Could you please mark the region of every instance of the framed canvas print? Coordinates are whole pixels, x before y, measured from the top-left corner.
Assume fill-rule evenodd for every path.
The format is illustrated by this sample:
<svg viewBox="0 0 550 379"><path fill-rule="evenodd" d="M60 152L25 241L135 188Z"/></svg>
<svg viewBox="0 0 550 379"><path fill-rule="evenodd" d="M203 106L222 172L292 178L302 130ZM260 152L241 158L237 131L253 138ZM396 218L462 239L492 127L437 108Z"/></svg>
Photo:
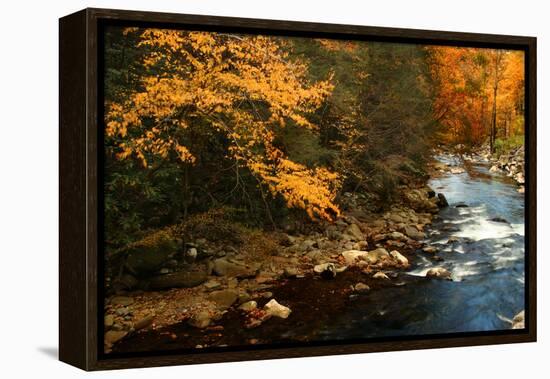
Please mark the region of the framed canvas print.
<svg viewBox="0 0 550 379"><path fill-rule="evenodd" d="M90 370L536 341L536 38L95 9L87 9L60 19L60 360Z"/></svg>

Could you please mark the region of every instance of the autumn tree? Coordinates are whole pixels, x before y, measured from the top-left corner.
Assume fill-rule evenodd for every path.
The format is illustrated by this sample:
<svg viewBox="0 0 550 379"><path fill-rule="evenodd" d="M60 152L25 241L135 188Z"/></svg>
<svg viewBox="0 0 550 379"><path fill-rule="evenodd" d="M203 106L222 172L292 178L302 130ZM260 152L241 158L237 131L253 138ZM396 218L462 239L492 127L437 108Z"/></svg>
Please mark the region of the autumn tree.
<svg viewBox="0 0 550 379"><path fill-rule="evenodd" d="M339 175L323 167L310 167L290 160L276 143L277 137L288 124L314 132L319 128L307 118L321 106L333 88L329 77L311 84L306 78L307 66L298 60L290 59L282 41L276 41L270 37L154 29L125 29L124 34L137 36L137 47L143 51L139 61L143 72L136 86L119 100L107 100L106 105L106 135L119 161L129 160L138 161L144 169L155 170L168 160L178 160L185 169L199 165L204 146L195 145L193 136L200 134L207 140L223 137L225 146L225 158L234 162L236 187L240 183L239 170L245 169L257 180L258 186L265 187L275 196L282 196L287 206L305 210L312 219L331 219L340 212L334 201L339 184Z"/></svg>
<svg viewBox="0 0 550 379"><path fill-rule="evenodd" d="M443 135L451 142L475 146L487 141L491 152L495 153L495 142L499 136L506 138L510 137L510 130L514 129L513 125L522 125L523 116L522 111L524 85L523 52L503 50L437 46L429 48L431 73L435 83L434 117L443 127Z"/></svg>

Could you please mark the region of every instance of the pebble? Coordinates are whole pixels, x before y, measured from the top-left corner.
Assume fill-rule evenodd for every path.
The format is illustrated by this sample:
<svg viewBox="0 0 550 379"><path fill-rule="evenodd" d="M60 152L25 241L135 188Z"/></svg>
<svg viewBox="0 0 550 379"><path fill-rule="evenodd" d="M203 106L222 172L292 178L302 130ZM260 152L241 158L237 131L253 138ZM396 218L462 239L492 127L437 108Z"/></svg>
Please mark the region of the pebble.
<svg viewBox="0 0 550 379"><path fill-rule="evenodd" d="M240 305L238 308L239 309L246 312L249 312L257 308L257 302L255 301L249 301Z"/></svg>
<svg viewBox="0 0 550 379"><path fill-rule="evenodd" d="M375 279L379 279L388 280L391 279L384 273L380 271L373 275L374 280Z"/></svg>

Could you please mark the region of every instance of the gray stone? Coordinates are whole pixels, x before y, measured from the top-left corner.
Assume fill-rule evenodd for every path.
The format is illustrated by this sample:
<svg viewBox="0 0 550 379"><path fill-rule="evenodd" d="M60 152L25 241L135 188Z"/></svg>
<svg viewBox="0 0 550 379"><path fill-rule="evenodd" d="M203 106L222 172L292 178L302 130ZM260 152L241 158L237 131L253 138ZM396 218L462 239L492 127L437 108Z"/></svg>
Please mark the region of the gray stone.
<svg viewBox="0 0 550 379"><path fill-rule="evenodd" d="M439 279L452 280L452 274L447 269L440 267L436 267L429 269L426 274L426 277Z"/></svg>
<svg viewBox="0 0 550 379"><path fill-rule="evenodd" d="M407 225L403 227L403 232L409 237L415 240L421 240L425 238L425 233L421 232L416 228L415 227L410 225Z"/></svg>
<svg viewBox="0 0 550 379"><path fill-rule="evenodd" d="M131 272L137 274L144 274L151 273L161 268L163 264L167 261L177 252L178 244L176 240L166 231L158 231L147 236L141 240L129 245L126 249L126 268Z"/></svg>
<svg viewBox="0 0 550 379"><path fill-rule="evenodd" d="M293 267L288 267L284 269L284 274L283 272L284 277L289 278L296 278L299 273L299 270Z"/></svg>
<svg viewBox="0 0 550 379"><path fill-rule="evenodd" d="M120 316L124 316L132 312L131 311L128 307L121 307L116 310L116 314Z"/></svg>
<svg viewBox="0 0 550 379"><path fill-rule="evenodd" d="M363 240L364 241L360 241L354 244L352 247L353 250L364 250L368 248L368 242Z"/></svg>
<svg viewBox="0 0 550 379"><path fill-rule="evenodd" d="M401 223L406 222L406 218L405 220L401 215L394 213L393 213L389 215L389 219L394 222L397 223Z"/></svg>
<svg viewBox="0 0 550 379"><path fill-rule="evenodd" d="M219 290L221 291L216 291L209 294L208 299L216 303L219 309L224 310L228 308L236 302L238 298L238 292L231 290Z"/></svg>
<svg viewBox="0 0 550 379"><path fill-rule="evenodd" d="M135 330L139 330L147 327L153 323L154 317L153 313L142 318L136 322L134 324L134 328Z"/></svg>
<svg viewBox="0 0 550 379"><path fill-rule="evenodd" d="M214 273L220 276L233 276L242 278L247 277L251 277L256 275L256 271L249 267L243 264L237 262L231 261L226 258L219 258L214 261L213 270Z"/></svg>
<svg viewBox="0 0 550 379"><path fill-rule="evenodd" d="M434 246L427 246L423 248L422 251L429 254L434 254L438 252L438 249Z"/></svg>
<svg viewBox="0 0 550 379"><path fill-rule="evenodd" d="M402 233L395 231L394 232L387 234L386 237L387 238L394 240L401 241L406 241L407 239L407 237Z"/></svg>
<svg viewBox="0 0 550 379"><path fill-rule="evenodd" d="M390 256L388 252L385 248L378 248L374 250L369 252L368 251L367 258L368 259L366 259L369 263L374 264L378 263L382 261L390 258Z"/></svg>
<svg viewBox="0 0 550 379"><path fill-rule="evenodd" d="M409 262L407 258L397 251L395 250L390 252L390 256L397 262L401 265L404 266L408 266L409 264Z"/></svg>
<svg viewBox="0 0 550 379"><path fill-rule="evenodd" d="M104 325L105 327L110 328L114 323L114 315L110 314L111 315L106 315L104 318Z"/></svg>
<svg viewBox="0 0 550 379"><path fill-rule="evenodd" d="M390 280L390 278L384 273L380 271L376 273L373 276L374 280L375 279Z"/></svg>
<svg viewBox="0 0 550 379"><path fill-rule="evenodd" d="M355 224L351 224L346 228L344 233L352 237L355 241L359 241L364 240L364 235L360 228Z"/></svg>
<svg viewBox="0 0 550 379"><path fill-rule="evenodd" d="M191 318L188 320L188 324L194 327L201 329L208 327L212 321L211 318L210 313L207 311L200 311Z"/></svg>
<svg viewBox="0 0 550 379"><path fill-rule="evenodd" d="M368 253L367 251L353 250L348 250L341 253L345 261L346 265L350 265L349 266L353 265L362 260L366 260Z"/></svg>
<svg viewBox="0 0 550 379"><path fill-rule="evenodd" d="M524 310L515 315L512 321L512 329L524 329L525 327L525 312Z"/></svg>
<svg viewBox="0 0 550 379"><path fill-rule="evenodd" d="M207 272L185 272L181 271L164 275L157 276L150 279L149 284L152 289L182 288L189 288L197 286L201 284L206 281L207 277Z"/></svg>
<svg viewBox="0 0 550 379"><path fill-rule="evenodd" d="M446 198L443 193L439 193L437 194L438 200L437 205L441 208L448 207L448 202Z"/></svg>
<svg viewBox="0 0 550 379"><path fill-rule="evenodd" d="M239 306L238 309L243 311L245 312L249 312L256 309L257 307L257 302L255 301L247 301Z"/></svg>
<svg viewBox="0 0 550 379"><path fill-rule="evenodd" d="M221 283L216 280L212 279L210 280L208 280L205 284L204 282L204 287L208 290L213 290L218 288L221 287Z"/></svg>

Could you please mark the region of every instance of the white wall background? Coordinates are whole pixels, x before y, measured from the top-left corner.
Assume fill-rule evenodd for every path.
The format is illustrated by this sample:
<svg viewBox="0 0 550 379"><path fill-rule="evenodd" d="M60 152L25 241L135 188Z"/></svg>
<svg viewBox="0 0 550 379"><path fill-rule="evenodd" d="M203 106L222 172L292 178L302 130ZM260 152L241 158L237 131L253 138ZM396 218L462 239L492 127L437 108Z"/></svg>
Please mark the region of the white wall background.
<svg viewBox="0 0 550 379"><path fill-rule="evenodd" d="M84 1L78 0L36 1L19 0L3 2L0 26L0 268L0 376L5 378L32 377L74 378L84 374L80 371L57 361L57 302L58 177L57 158L58 18L88 6L214 15L443 30L538 36L538 107L539 269L539 343L330 357L265 361L122 371L90 374L101 378L145 378L159 376L166 378L226 378L253 376L263 378L298 377L335 378L344 375L363 377L446 378L482 377L517 378L548 371L549 336L548 265L548 205L549 176L544 168L550 161L548 120L549 78L550 57L548 15L544 1L518 0L481 1L477 0L427 1L287 0L254 1L236 0L126 0Z"/></svg>

